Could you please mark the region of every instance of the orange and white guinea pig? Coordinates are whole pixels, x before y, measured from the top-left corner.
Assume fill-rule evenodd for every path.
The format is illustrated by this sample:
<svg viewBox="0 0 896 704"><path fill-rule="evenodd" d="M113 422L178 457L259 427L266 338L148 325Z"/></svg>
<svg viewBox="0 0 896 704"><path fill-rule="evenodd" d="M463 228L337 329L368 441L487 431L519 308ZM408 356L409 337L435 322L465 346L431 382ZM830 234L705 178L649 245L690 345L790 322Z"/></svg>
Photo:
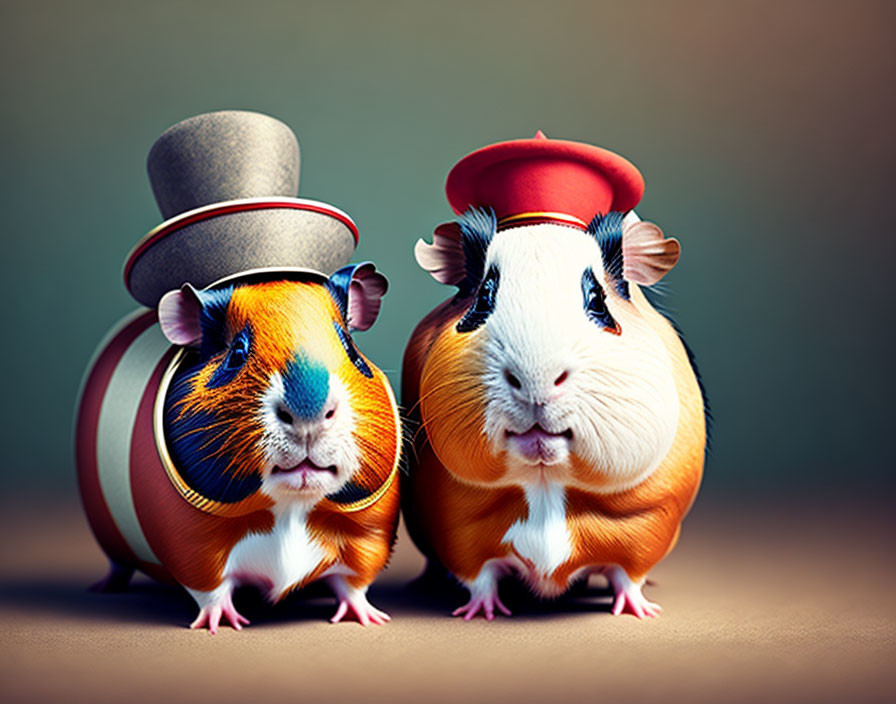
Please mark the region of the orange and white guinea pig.
<svg viewBox="0 0 896 704"><path fill-rule="evenodd" d="M77 461L80 487L90 525L113 566L100 589L123 589L137 567L157 578L183 584L201 610L191 627L216 631L223 617L237 630L248 621L232 605L232 591L243 583L259 587L272 602L317 579L328 582L338 601L334 622L350 614L364 624L385 622L390 617L367 602L366 590L388 560L397 528L400 425L395 401L386 376L358 351L349 332L369 328L377 316L387 281L370 263L343 268L329 277L303 271L253 271L198 291L188 285L164 295L156 312L148 311L122 325L101 348L86 377L76 420Z"/></svg>
<svg viewBox="0 0 896 704"><path fill-rule="evenodd" d="M498 595L498 580L511 573L525 581L536 595L557 596L591 573L603 573L614 593L613 613L629 612L643 618L660 611L641 592L648 571L674 547L683 518L697 492L704 462L705 402L688 350L671 323L653 308L638 285L655 284L677 261L681 247L654 225L617 212L595 217L586 228L545 221L499 228L493 211L471 207L455 222L437 227L432 245L417 242L417 261L441 283L457 285L458 294L432 311L415 329L406 349L403 372L403 403L420 424L402 502L411 536L430 560L441 564L469 590L469 603L453 612L468 620L480 612L491 620L496 610L509 614Z"/></svg>

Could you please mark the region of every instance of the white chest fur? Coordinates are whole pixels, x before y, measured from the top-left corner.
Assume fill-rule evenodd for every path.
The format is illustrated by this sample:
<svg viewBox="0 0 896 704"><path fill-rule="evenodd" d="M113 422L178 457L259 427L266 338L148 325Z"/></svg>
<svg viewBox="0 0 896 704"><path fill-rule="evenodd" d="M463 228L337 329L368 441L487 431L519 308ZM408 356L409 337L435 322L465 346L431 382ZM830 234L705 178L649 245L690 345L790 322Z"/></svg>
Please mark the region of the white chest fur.
<svg viewBox="0 0 896 704"><path fill-rule="evenodd" d="M277 599L286 589L308 577L326 556L324 548L309 536L307 527L308 507L293 506L278 514L271 533L247 535L232 550L225 567L224 576L238 582L258 582L270 587L270 596Z"/></svg>
<svg viewBox="0 0 896 704"><path fill-rule="evenodd" d="M570 557L572 550L570 534L566 523L565 500L565 491L563 485L554 483L539 483L525 487L525 495L528 506L528 517L519 520L510 527L504 537L503 542L510 543L519 555L532 563L537 574L531 577L547 577Z"/></svg>

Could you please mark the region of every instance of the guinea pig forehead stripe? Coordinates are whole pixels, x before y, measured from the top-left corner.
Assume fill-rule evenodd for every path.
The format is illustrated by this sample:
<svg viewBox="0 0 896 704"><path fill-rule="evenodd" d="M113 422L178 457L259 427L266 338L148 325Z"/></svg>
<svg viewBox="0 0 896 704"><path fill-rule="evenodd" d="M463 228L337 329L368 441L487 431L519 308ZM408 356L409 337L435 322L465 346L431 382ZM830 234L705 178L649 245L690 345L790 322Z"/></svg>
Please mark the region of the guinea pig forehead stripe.
<svg viewBox="0 0 896 704"><path fill-rule="evenodd" d="M460 294L466 295L472 292L482 280L484 273L487 251L496 231L497 223L495 212L491 207L487 209L471 207L457 219L462 236L462 244L464 252L466 278L459 284Z"/></svg>
<svg viewBox="0 0 896 704"><path fill-rule="evenodd" d="M324 405L329 394L329 372L325 365L300 352L291 360L287 363L283 375L284 401L290 409L303 420L311 420L317 417Z"/></svg>
<svg viewBox="0 0 896 704"><path fill-rule="evenodd" d="M629 300L629 288L628 283L623 276L622 227L623 213L614 211L604 215L598 214L592 219L586 231L593 236L600 247L605 271L615 282L617 292L624 300Z"/></svg>

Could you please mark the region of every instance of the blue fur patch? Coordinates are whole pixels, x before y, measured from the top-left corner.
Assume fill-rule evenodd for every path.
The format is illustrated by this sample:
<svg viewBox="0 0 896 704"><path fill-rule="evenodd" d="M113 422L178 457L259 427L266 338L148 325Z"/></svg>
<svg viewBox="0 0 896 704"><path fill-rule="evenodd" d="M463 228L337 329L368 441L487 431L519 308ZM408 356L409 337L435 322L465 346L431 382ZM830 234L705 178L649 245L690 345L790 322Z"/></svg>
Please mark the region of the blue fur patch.
<svg viewBox="0 0 896 704"><path fill-rule="evenodd" d="M288 407L299 417L304 420L312 420L321 412L329 393L329 371L324 365L300 354L287 363L283 376L284 392L284 399Z"/></svg>
<svg viewBox="0 0 896 704"><path fill-rule="evenodd" d="M333 326L336 331L344 350L352 363L366 378L372 378L373 374L369 366L357 350L350 335L337 321L333 321Z"/></svg>
<svg viewBox="0 0 896 704"><path fill-rule="evenodd" d="M224 439L236 429L220 425L221 418L206 412L181 415L182 403L192 388L195 377L203 366L202 362L180 371L173 381L165 400L164 425L165 440L172 459L178 471L190 488L207 498L224 503L234 503L246 498L261 487L261 475L253 474L238 478L233 474L235 468L231 466L231 457L221 452Z"/></svg>
<svg viewBox="0 0 896 704"><path fill-rule="evenodd" d="M200 355L204 360L226 347L226 312L234 289L232 285L220 289L197 292L201 304L200 321L201 332Z"/></svg>
<svg viewBox="0 0 896 704"><path fill-rule="evenodd" d="M349 290L352 278L355 271L361 264L350 264L338 270L331 275L325 285L330 294L337 306L344 321L347 321Z"/></svg>
<svg viewBox="0 0 896 704"><path fill-rule="evenodd" d="M462 244L464 252L466 276L462 281L457 284L459 289L458 295L465 297L473 293L479 285L484 274L487 250L496 231L497 221L495 213L493 209L471 207L457 219L462 236Z"/></svg>
<svg viewBox="0 0 896 704"><path fill-rule="evenodd" d="M630 296L628 283L623 277L622 232L622 226L623 212L613 211L605 215L597 214L588 226L587 230L597 241L601 249L604 268L607 274L613 279L617 291L623 299L628 300Z"/></svg>

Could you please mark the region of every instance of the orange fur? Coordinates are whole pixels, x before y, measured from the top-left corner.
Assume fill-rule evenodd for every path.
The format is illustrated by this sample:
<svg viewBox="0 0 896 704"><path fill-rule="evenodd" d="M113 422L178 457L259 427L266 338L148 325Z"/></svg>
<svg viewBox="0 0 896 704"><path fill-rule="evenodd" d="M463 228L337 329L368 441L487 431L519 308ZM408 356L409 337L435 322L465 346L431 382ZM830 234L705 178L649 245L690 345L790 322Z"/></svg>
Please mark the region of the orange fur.
<svg viewBox="0 0 896 704"><path fill-rule="evenodd" d="M221 418L225 452L234 453L249 448L253 463L232 468L237 475L261 471L262 455L256 449L262 430L259 424L246 427L245 419L254 417L258 405L257 390L301 348L344 381L357 422L354 437L360 449L361 465L352 480L371 490L381 487L389 477L400 449L394 407L385 375L370 362L373 378L362 377L345 354L332 323L342 317L328 292L317 283L273 282L235 289L228 308L228 341L251 319L259 328L283 330L279 336L254 336L252 356L235 380L223 388L204 388L213 364L199 374L193 389L183 403L182 414L205 410ZM228 555L237 542L250 532L270 533L275 525L269 498L257 497L265 509L236 517L211 516L181 500L160 467L144 474L134 492L140 497L138 509L163 537L159 546L153 545L166 567L181 584L196 590L209 591L220 585ZM355 586L368 586L387 562L394 542L398 516L398 481L394 481L384 495L370 507L345 514L338 505L325 499L309 515L309 534L323 546L327 556L309 576L283 593L312 582L339 560L356 573L347 580ZM291 319L283 314L283 310L302 310L301 315ZM250 394L250 381L260 382Z"/></svg>
<svg viewBox="0 0 896 704"><path fill-rule="evenodd" d="M528 510L522 489L481 487L470 483L498 479L501 471L489 454L481 423L484 405L467 368L456 359L461 346L477 342L459 339L453 328L470 301L443 304L424 319L411 336L405 355L403 376L404 404L417 409L416 416L423 424L415 439L415 451L403 501L408 528L416 544L430 557L435 557L460 579L474 580L487 560L507 556L512 548L501 540L515 520L527 518ZM682 344L669 322L652 308L637 286L631 285L631 302L644 321L658 333L673 362L673 372L680 403L680 415L673 445L655 472L640 485L612 495L569 488L566 495L567 522L572 538L572 556L550 576L561 591L580 568L612 564L622 565L632 580L638 581L675 545L682 520L696 494L702 473L705 438L702 395ZM572 458L573 476L597 486L592 471L576 457ZM437 438L442 453L436 457L429 438ZM461 377L459 385L451 386L454 375ZM458 414L458 406L468 410Z"/></svg>

